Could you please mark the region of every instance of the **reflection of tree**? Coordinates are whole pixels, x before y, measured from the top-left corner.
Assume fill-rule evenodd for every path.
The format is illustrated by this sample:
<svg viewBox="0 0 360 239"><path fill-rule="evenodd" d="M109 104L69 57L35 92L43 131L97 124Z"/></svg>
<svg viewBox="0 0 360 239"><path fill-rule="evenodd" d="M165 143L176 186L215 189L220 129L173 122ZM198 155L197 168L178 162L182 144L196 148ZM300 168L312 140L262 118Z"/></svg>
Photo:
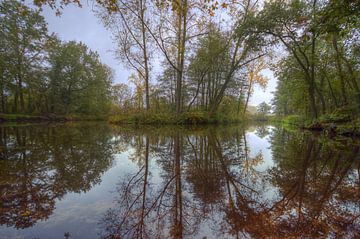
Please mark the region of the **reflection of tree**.
<svg viewBox="0 0 360 239"><path fill-rule="evenodd" d="M99 183L101 174L112 164L112 152L109 134L106 126L91 127L86 125L65 127L60 126L50 127L32 126L26 127L0 127L1 147L0 176L0 224L4 224L18 228L24 228L32 226L39 220L46 219L52 212L55 206L55 200L60 198L68 192L84 192L89 190L94 184Z"/></svg>
<svg viewBox="0 0 360 239"><path fill-rule="evenodd" d="M155 133L144 132L145 137L134 134L134 138L128 141L134 151L129 158L138 164L138 170L131 175L127 175L118 190L119 194L118 207L109 209L101 223L104 229L103 238L166 238L170 237L175 238L191 237L197 233L201 222L206 218L211 211L209 204L219 204L224 196L224 184L229 181L233 184L247 188L251 187L233 178L234 174L241 175L240 172L235 172L235 167L242 165L245 154L244 152L246 147L242 139L244 131L236 131L238 140L234 142L232 137L227 137L226 133L221 135L226 138L225 144L221 146L215 134L218 132L208 131L204 134L200 133L193 135L184 134L181 129L174 132L164 132L165 137L160 137ZM148 195L144 197L146 186L145 169L149 163L148 152L144 161L144 146L143 138L146 138L146 142L150 141L151 157L155 158L157 164L161 169L161 183L147 191ZM148 228L142 233L138 234L140 226ZM225 152L219 151L219 147L223 147ZM221 155L226 154L226 158Z"/></svg>
<svg viewBox="0 0 360 239"><path fill-rule="evenodd" d="M133 136L127 139L127 145L132 147L130 159L138 165L138 171L125 177L119 192L119 200L117 206L109 210L102 222L105 238L201 238L206 234L224 238L234 237L259 238L337 237L346 236L351 238L358 236L360 211L359 204L359 147L354 145L344 145L321 139L302 133L291 133L281 130L272 130L271 142L275 166L264 172L256 169L264 161L261 151L252 158L246 132L240 127L212 128L193 131L182 129L161 132L157 130L133 131ZM202 231L203 225L207 225L210 231ZM153 178L146 175L158 175Z"/></svg>
<svg viewBox="0 0 360 239"><path fill-rule="evenodd" d="M350 144L345 146L334 141L325 141L307 134L295 135L297 134L286 135L283 131L279 130L273 135L273 150L278 167L272 169L270 173L273 184L280 189L279 191L282 196L272 207L272 214L285 215L287 216L277 220L279 231L283 234L295 236L322 237L329 237L331 236L352 238L360 236L360 223L359 219L360 215L359 192L359 176L358 167L360 158L359 150L359 146ZM352 194L344 193L348 190L352 191Z"/></svg>
<svg viewBox="0 0 360 239"><path fill-rule="evenodd" d="M134 153L129 157L135 162L144 162L144 164L138 164L139 168L137 172L125 177L130 180L125 180L118 189L119 194L118 207L110 209L105 215L101 223L104 229L103 238L165 238L169 237L176 238L181 238L185 235L189 235L194 232L197 219L196 213L196 209L189 199L185 196L183 190L187 187L182 176L183 172L183 143L184 139L179 132L168 134L167 141L157 137L156 135L146 134L146 145L145 149L134 145ZM162 169L161 176L162 181L159 185L149 188L148 176L149 164L149 149L151 149L151 154ZM183 228L190 223L191 227ZM154 143L150 146L149 141ZM149 136L153 136L150 141ZM141 159L145 155L145 160Z"/></svg>
<svg viewBox="0 0 360 239"><path fill-rule="evenodd" d="M123 195L116 201L122 207L118 210L114 209L107 211L102 224L106 226L106 230L103 234L103 238L148 238L152 233L151 228L146 225L150 222L145 221L149 212L148 193L147 193L149 185L148 179L149 175L149 138L145 136L145 147L144 144L144 138L139 136L135 137L136 144L134 153L129 157L139 164L139 170L132 175L126 175L131 177L128 177L119 186L118 191Z"/></svg>
<svg viewBox="0 0 360 239"><path fill-rule="evenodd" d="M268 126L266 125L260 125L256 127L256 135L260 137L260 138L264 138L271 133L270 132L270 131Z"/></svg>
<svg viewBox="0 0 360 239"><path fill-rule="evenodd" d="M222 187L223 189L223 182L219 165L219 163L216 158L215 153L212 149L209 144L208 137L202 135L198 135L200 136L187 137L187 141L189 146L189 151L184 157L188 156L187 161L188 161L187 174L188 175L187 179L193 186L194 196L198 197L204 204L204 206L210 205L215 203L221 200L223 196Z"/></svg>

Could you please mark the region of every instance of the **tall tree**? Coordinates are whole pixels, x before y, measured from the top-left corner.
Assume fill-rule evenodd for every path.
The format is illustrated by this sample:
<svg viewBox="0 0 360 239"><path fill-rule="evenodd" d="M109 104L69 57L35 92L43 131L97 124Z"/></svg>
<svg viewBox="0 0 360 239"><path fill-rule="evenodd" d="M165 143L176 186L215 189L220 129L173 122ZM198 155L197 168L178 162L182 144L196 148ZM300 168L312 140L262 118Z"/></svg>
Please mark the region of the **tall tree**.
<svg viewBox="0 0 360 239"><path fill-rule="evenodd" d="M16 1L5 0L0 3L0 35L2 40L0 45L1 49L2 61L1 60L2 70L8 79L6 84L3 85L2 90L2 99L4 102L4 91L7 84L7 89L13 91L14 97L13 112L25 112L25 94L29 94L32 92L28 89L31 82L31 75L35 70L35 68L41 64L40 62L43 56L43 47L47 37L47 25L44 19L38 11L33 10L22 4Z"/></svg>
<svg viewBox="0 0 360 239"><path fill-rule="evenodd" d="M150 24L148 9L149 9L149 3L145 0L130 0L124 1L120 0L114 2L117 11L111 11L105 6L98 14L104 23L106 27L113 31L113 33L117 46L116 53L119 59L135 71L144 81L145 97L145 106L148 111L150 108L150 64L151 48L150 50L151 38L147 28Z"/></svg>

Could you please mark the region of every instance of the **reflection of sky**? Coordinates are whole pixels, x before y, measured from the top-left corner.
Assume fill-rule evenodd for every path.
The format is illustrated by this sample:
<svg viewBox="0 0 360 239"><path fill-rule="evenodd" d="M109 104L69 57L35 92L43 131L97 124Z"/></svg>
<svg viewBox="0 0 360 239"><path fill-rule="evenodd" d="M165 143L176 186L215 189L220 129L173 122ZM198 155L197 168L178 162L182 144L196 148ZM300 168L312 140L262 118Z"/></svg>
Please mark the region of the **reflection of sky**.
<svg viewBox="0 0 360 239"><path fill-rule="evenodd" d="M47 221L40 221L36 223L34 227L21 230L17 230L12 228L0 227L3 238L45 238L49 239L62 238L65 232L70 232L72 238L98 238L100 230L98 223L109 208L116 207L114 200L121 195L116 191L119 182L124 182L139 169L136 160L132 161L130 159L135 152L134 148L128 147L124 153L114 155L115 160L112 167L102 175L100 184L93 186L87 193L69 193L59 200L56 201L56 208ZM272 159L270 147L269 136L262 138L256 135L256 128L251 128L246 134L247 145L250 151L250 160L261 152L263 156L263 162L254 168L262 174L266 174L266 170L270 168L274 165ZM150 145L149 186L149 190L159 191L164 185L163 177L164 173L163 169L159 165L159 159L153 155ZM223 221L223 214L217 210L213 210L209 214L207 218L202 221L199 228L198 237L217 238L219 237L208 233L216 230ZM262 193L263 200L271 200L275 194L275 189L262 180L255 183L261 187L265 187L265 191L258 188ZM193 197L192 191L185 189L192 186L183 178L183 197L191 201L198 200ZM112 143L117 143L116 138L113 138ZM169 160L172 160L173 155L169 155ZM223 235L218 235L222 238L227 238ZM187 167L183 164L183 171ZM241 170L240 167L235 170Z"/></svg>
<svg viewBox="0 0 360 239"><path fill-rule="evenodd" d="M111 207L114 197L113 191L114 192L121 176L136 169L136 167L128 158L127 153L116 155L114 166L103 175L101 183L91 188L91 190L85 193L68 193L61 199L56 201L56 208L47 221L37 222L34 227L21 230L17 230L12 228L0 227L1 233L0 238L12 239L15 238L40 238L53 239L63 238L65 232L70 232L72 238L98 238L97 232L94 230L105 211Z"/></svg>
<svg viewBox="0 0 360 239"><path fill-rule="evenodd" d="M114 206L114 199L120 195L115 191L120 181L125 180L132 174L137 172L138 168L137 163L130 160L129 156L134 153L134 149L130 147L123 153L115 155L115 160L112 168L105 172L101 179L101 183L92 187L87 193L69 193L56 202L56 207L53 213L48 220L37 222L34 227L21 230L17 230L12 228L0 227L2 235L0 238L44 238L48 239L63 238L64 232L70 232L72 238L98 238L99 228L98 223L108 209ZM260 172L265 173L273 164L270 147L269 136L262 138L256 135L256 131L252 130L246 133L247 144L250 150L250 158L252 158L262 151L264 161L254 169ZM200 225L198 235L201 236L207 236L207 238L217 238L219 236L211 235L212 229L219 227L219 224L223 222L223 215L214 210ZM156 191L163 186L163 171L159 165L158 158L150 153L150 164L149 168L150 174L150 187ZM266 188L262 195L264 200L271 200L274 196L275 189L269 185L264 185L263 181L255 183ZM194 202L193 194L187 190L183 190L183 197ZM183 188L190 186L184 179ZM219 237L226 238L223 234ZM173 158L173 155L168 156Z"/></svg>
<svg viewBox="0 0 360 239"><path fill-rule="evenodd" d="M259 165L255 167L255 170L266 175L268 170L275 166L272 156L272 153L270 139L270 134L273 129L273 126L264 126L269 133L269 134L262 138L256 135L256 131L248 132L246 134L247 144L249 148L250 152L251 159L260 153L263 155L263 162ZM272 184L265 180L261 182L261 185L264 189L263 195L263 199L268 203L270 203L278 198L279 193L277 189L271 185Z"/></svg>
<svg viewBox="0 0 360 239"><path fill-rule="evenodd" d="M268 137L261 138L254 133L255 132L251 132L246 134L247 143L250 150L250 157L254 157L260 153L261 152L264 160L262 164L261 164L256 167L256 170L263 172L274 165L272 158L272 153L270 147L271 145L269 141Z"/></svg>
<svg viewBox="0 0 360 239"><path fill-rule="evenodd" d="M113 166L101 176L101 183L94 186L86 193L68 193L62 198L56 201L56 208L47 221L37 222L34 227L22 230L18 230L4 226L0 227L0 238L11 239L39 238L43 239L62 238L65 232L70 232L72 238L97 238L101 228L98 224L106 211L110 209L115 211L121 207L114 203L115 199L122 196L117 190L117 185L122 182L126 183L139 170L139 158L133 157L136 152L132 146L138 146L136 140L124 141L119 136L113 138L112 142L121 145L124 153L115 154ZM273 127L263 126L266 130L255 126L246 130L246 141L250 154L247 160L251 161L261 152L264 160L255 167L256 174L251 169L248 177L242 175L242 170L246 171L244 165L236 160L234 164L229 165L229 172L243 176L235 177L239 183L238 187L245 199L251 199L244 204L250 208L261 211L263 206L272 207L275 199L278 203L282 198L277 188L271 185L271 177L268 173L275 165L272 158L269 134L262 138L257 136L264 132L275 132ZM221 227L229 227L225 211L229 205L229 193L235 198L235 189L230 187L228 192L225 186L215 192L221 194L210 204L205 204L198 191L193 191L196 181L186 180L189 175L187 160L195 156L188 150L186 156L183 160L182 169L182 202L184 213L184 221L189 218L189 223L184 225L188 231L192 230L192 221L199 217L201 221L198 226L197 234L186 238L232 238L227 234L220 234L227 230ZM168 154L168 148L162 143L173 138L168 137L156 146L150 144L150 170L148 193L149 202L153 202L154 198L158 196L157 192L162 189L166 181L173 172L171 167L175 156ZM339 204L338 198L335 194L331 199L332 206L341 207L354 213L359 207L351 202ZM166 206L168 210L173 204L175 186L173 182L167 192ZM359 176L358 172L354 172L346 177L347 185L356 188ZM290 208L281 215L282 211L276 212L275 216L284 218L290 214L296 215L297 211ZM224 143L219 136L219 143L230 147L236 146L230 137L224 138ZM229 159L238 159L233 150L226 150L223 156ZM156 220L149 216L146 227L155 229ZM164 229L166 236L168 225L172 219L166 218ZM166 151L154 150L159 145ZM167 174L165 167L170 167L167 177L162 177ZM256 193L252 193L248 188L256 189ZM143 144L142 150L145 150L145 144ZM159 158L159 151L163 157ZM198 170L189 173L198 173ZM224 169L216 168L223 172ZM221 174L221 180L225 180ZM200 180L204 182L206 186L206 180ZM239 206L240 210L245 207Z"/></svg>

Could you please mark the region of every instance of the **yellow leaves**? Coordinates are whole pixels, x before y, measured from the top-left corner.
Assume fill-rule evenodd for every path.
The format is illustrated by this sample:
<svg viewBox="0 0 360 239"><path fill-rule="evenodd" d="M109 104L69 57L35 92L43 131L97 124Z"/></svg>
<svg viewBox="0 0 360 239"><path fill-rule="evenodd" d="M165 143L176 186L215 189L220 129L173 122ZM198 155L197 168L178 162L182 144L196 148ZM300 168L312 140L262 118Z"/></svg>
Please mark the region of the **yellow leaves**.
<svg viewBox="0 0 360 239"><path fill-rule="evenodd" d="M262 74L262 71L266 69L268 67L267 65L262 58L259 59L249 64L248 71L248 80L249 84L257 84L264 89L265 89L269 80L267 77Z"/></svg>

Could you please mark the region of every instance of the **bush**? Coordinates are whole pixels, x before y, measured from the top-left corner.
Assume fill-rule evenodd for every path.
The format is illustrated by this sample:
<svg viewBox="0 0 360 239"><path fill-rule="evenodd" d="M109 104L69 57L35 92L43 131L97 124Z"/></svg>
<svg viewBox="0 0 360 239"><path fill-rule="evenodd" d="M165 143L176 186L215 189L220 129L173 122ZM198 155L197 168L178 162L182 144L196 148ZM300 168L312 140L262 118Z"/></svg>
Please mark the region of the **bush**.
<svg viewBox="0 0 360 239"><path fill-rule="evenodd" d="M332 114L327 114L323 115L319 118L319 122L322 123L338 123L347 122L351 121L351 116L349 114L341 113L330 113Z"/></svg>
<svg viewBox="0 0 360 239"><path fill-rule="evenodd" d="M307 121L306 118L303 117L298 115L290 115L288 116L283 119L283 123L292 125L303 126L305 125Z"/></svg>
<svg viewBox="0 0 360 239"><path fill-rule="evenodd" d="M209 118L208 117L205 113L201 112L186 112L188 113L184 113L178 121L178 123L183 124L194 124L192 125L208 123L209 122Z"/></svg>

